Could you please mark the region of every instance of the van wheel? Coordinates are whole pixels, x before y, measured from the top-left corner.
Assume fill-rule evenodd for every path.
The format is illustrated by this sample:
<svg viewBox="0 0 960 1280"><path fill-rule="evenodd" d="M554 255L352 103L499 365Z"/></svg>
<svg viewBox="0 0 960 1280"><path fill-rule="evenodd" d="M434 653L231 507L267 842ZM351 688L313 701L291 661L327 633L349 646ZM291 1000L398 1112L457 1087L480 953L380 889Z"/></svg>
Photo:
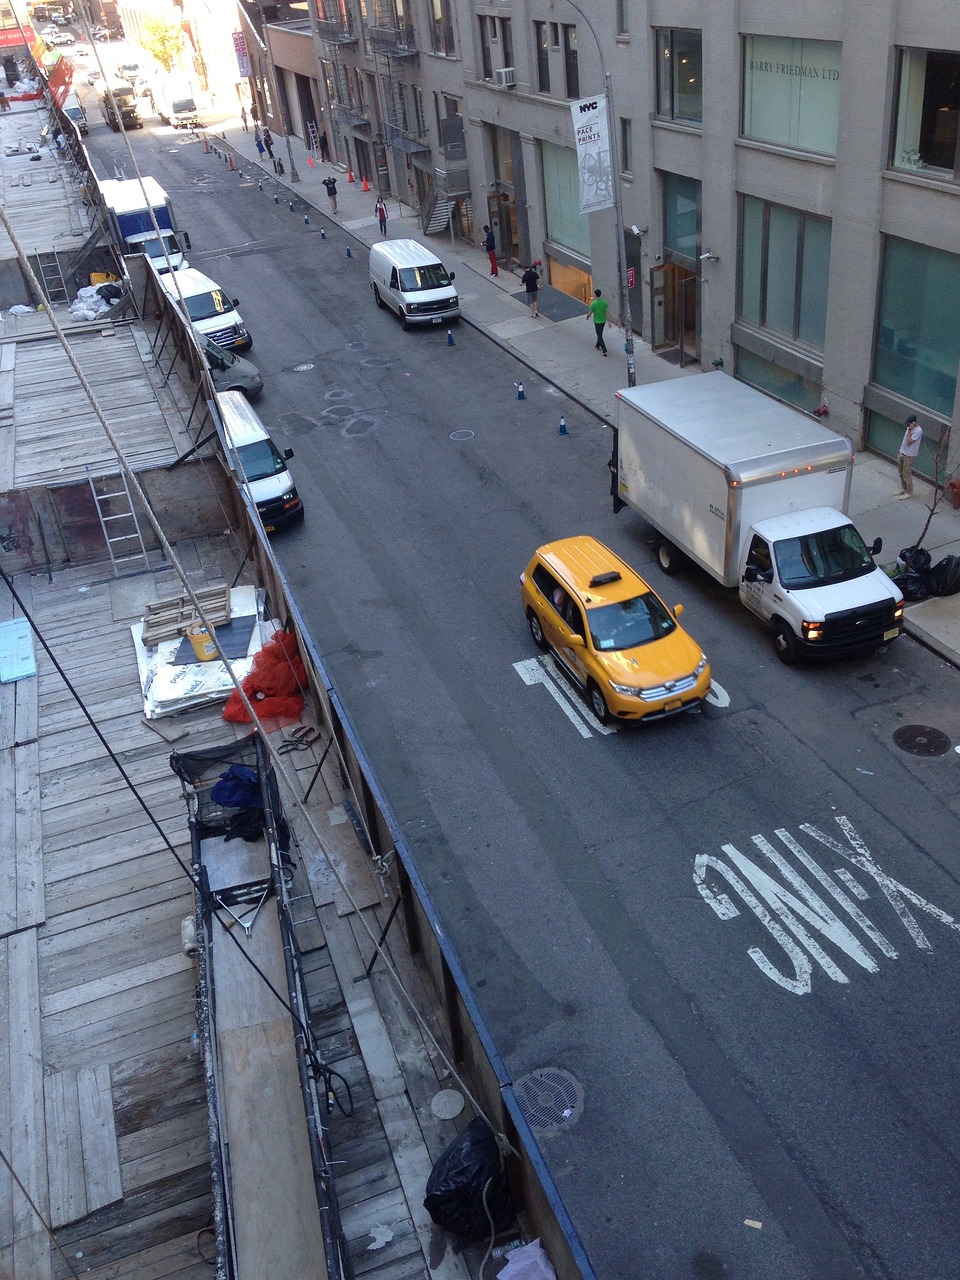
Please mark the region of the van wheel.
<svg viewBox="0 0 960 1280"><path fill-rule="evenodd" d="M540 619L534 610L530 609L528 612L528 621L530 632L534 642L539 649L545 651L548 647Z"/></svg>
<svg viewBox="0 0 960 1280"><path fill-rule="evenodd" d="M683 554L667 540L658 542L656 554L661 571L668 575L674 575L681 571L683 563Z"/></svg>
<svg viewBox="0 0 960 1280"><path fill-rule="evenodd" d="M399 316L401 328L405 331L408 331L410 327L405 312L401 309Z"/></svg>
<svg viewBox="0 0 960 1280"><path fill-rule="evenodd" d="M594 715L599 722L604 725L608 724L612 718L602 691L596 683L591 682L587 692L589 705Z"/></svg>
<svg viewBox="0 0 960 1280"><path fill-rule="evenodd" d="M374 285L373 290L375 302L379 309L383 309L384 305L382 298L376 285Z"/></svg>
<svg viewBox="0 0 960 1280"><path fill-rule="evenodd" d="M780 619L775 619L773 629L774 645L778 658L786 665L794 665L797 661L800 654L796 637L792 629Z"/></svg>

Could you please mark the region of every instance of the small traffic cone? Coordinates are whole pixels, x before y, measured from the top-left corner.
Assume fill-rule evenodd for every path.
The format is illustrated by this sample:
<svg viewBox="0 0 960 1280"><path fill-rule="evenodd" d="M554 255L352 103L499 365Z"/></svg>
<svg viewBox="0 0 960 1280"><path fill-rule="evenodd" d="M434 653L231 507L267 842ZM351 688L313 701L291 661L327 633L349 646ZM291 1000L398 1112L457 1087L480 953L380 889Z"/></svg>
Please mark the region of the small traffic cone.
<svg viewBox="0 0 960 1280"><path fill-rule="evenodd" d="M367 193L370 189L366 175L362 177L362 190Z"/></svg>
<svg viewBox="0 0 960 1280"><path fill-rule="evenodd" d="M517 395L517 400L522 400L526 399L522 382L515 384L518 388Z"/></svg>
<svg viewBox="0 0 960 1280"><path fill-rule="evenodd" d="M346 250L346 256L348 259L352 258L352 249L348 246Z"/></svg>
<svg viewBox="0 0 960 1280"><path fill-rule="evenodd" d="M327 238L325 229L322 226L320 231L321 239L324 240Z"/></svg>
<svg viewBox="0 0 960 1280"><path fill-rule="evenodd" d="M279 194L275 192L274 197L274 201L275 205L279 205Z"/></svg>
<svg viewBox="0 0 960 1280"><path fill-rule="evenodd" d="M292 200L288 202L288 207L290 212L294 212L294 203Z"/></svg>
<svg viewBox="0 0 960 1280"><path fill-rule="evenodd" d="M348 183L355 183L355 178L353 173L352 168L348 167Z"/></svg>
<svg viewBox="0 0 960 1280"><path fill-rule="evenodd" d="M309 225L309 217L307 213L305 213L304 215L303 222L304 220L304 225Z"/></svg>
<svg viewBox="0 0 960 1280"><path fill-rule="evenodd" d="M449 328L447 331L447 345L451 347L456 345L452 332Z"/></svg>
<svg viewBox="0 0 960 1280"><path fill-rule="evenodd" d="M314 168L314 160L312 156L308 155L307 160L308 165L310 168Z"/></svg>
<svg viewBox="0 0 960 1280"><path fill-rule="evenodd" d="M561 415L560 424L557 430L558 435L564 436L569 435L566 424L565 417Z"/></svg>
<svg viewBox="0 0 960 1280"><path fill-rule="evenodd" d="M263 192L263 185L262 180L258 180L257 188L259 192Z"/></svg>
<svg viewBox="0 0 960 1280"><path fill-rule="evenodd" d="M237 169L239 179L242 181L244 176L242 170Z"/></svg>
<svg viewBox="0 0 960 1280"><path fill-rule="evenodd" d="M205 136L204 139L204 144L205 154L210 154L211 149L210 147L209 138Z"/></svg>

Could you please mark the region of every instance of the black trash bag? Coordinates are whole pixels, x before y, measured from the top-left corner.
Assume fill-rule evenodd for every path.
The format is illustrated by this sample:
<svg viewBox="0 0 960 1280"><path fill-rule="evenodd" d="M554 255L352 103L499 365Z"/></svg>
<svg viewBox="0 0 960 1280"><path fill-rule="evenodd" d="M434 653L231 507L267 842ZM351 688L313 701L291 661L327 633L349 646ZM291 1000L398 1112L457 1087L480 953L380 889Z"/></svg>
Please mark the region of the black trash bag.
<svg viewBox="0 0 960 1280"><path fill-rule="evenodd" d="M960 593L960 556L948 555L927 571L924 575L930 594L941 596L947 596Z"/></svg>
<svg viewBox="0 0 960 1280"><path fill-rule="evenodd" d="M514 1211L511 1194L495 1137L485 1121L477 1116L445 1150L434 1165L427 1183L424 1205L435 1223L456 1235L471 1240L488 1240L491 1233L490 1218L497 1233L506 1230L513 1221ZM489 1218L484 1208L484 1189L487 1185L486 1202Z"/></svg>
<svg viewBox="0 0 960 1280"><path fill-rule="evenodd" d="M96 292L99 297L110 304L117 302L123 295L123 288L120 284L112 282L108 282L96 288Z"/></svg>
<svg viewBox="0 0 960 1280"><path fill-rule="evenodd" d="M905 573L925 573L931 564L931 554L924 548L915 548L909 547L901 550L898 559L898 563L903 566Z"/></svg>
<svg viewBox="0 0 960 1280"><path fill-rule="evenodd" d="M897 575L891 580L902 593L905 601L918 602L926 599L930 593L924 576L918 573L911 572Z"/></svg>

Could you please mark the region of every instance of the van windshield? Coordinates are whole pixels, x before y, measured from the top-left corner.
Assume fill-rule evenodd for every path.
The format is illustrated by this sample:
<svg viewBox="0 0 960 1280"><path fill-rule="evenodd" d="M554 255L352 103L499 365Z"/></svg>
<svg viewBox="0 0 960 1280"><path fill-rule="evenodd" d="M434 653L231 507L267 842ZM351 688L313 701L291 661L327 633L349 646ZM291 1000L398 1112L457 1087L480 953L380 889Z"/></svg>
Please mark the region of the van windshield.
<svg viewBox="0 0 960 1280"><path fill-rule="evenodd" d="M215 317L233 310L232 305L220 289L215 289L206 293L190 296L185 299L188 313L191 320L195 322Z"/></svg>
<svg viewBox="0 0 960 1280"><path fill-rule="evenodd" d="M872 572L875 566L871 555L856 527L849 525L774 542L774 550L781 583L785 588L796 589L810 588L828 583L844 582Z"/></svg>
<svg viewBox="0 0 960 1280"><path fill-rule="evenodd" d="M287 469L287 464L272 441L269 438L242 446L237 450L243 475L248 482L252 482L279 474Z"/></svg>
<svg viewBox="0 0 960 1280"><path fill-rule="evenodd" d="M595 649L599 651L623 650L633 648L661 638L675 630L677 624L656 595L651 591L643 595L621 602L602 606L588 610L587 618Z"/></svg>
<svg viewBox="0 0 960 1280"><path fill-rule="evenodd" d="M447 287L451 284L447 270L441 263L437 262L425 266L404 268L399 271L400 288L405 293L430 290Z"/></svg>

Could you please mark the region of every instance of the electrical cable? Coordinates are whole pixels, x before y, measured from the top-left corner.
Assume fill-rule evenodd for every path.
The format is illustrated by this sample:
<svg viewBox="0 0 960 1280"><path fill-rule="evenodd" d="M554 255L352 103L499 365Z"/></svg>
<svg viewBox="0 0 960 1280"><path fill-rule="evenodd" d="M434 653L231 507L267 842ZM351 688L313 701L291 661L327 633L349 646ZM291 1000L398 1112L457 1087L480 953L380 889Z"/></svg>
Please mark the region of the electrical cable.
<svg viewBox="0 0 960 1280"><path fill-rule="evenodd" d="M80 1280L79 1274L57 1240L52 1229L14 1169L5 1152L0 1147L0 1160L5 1166L26 1200L40 1224L62 1258L74 1280Z"/></svg>

